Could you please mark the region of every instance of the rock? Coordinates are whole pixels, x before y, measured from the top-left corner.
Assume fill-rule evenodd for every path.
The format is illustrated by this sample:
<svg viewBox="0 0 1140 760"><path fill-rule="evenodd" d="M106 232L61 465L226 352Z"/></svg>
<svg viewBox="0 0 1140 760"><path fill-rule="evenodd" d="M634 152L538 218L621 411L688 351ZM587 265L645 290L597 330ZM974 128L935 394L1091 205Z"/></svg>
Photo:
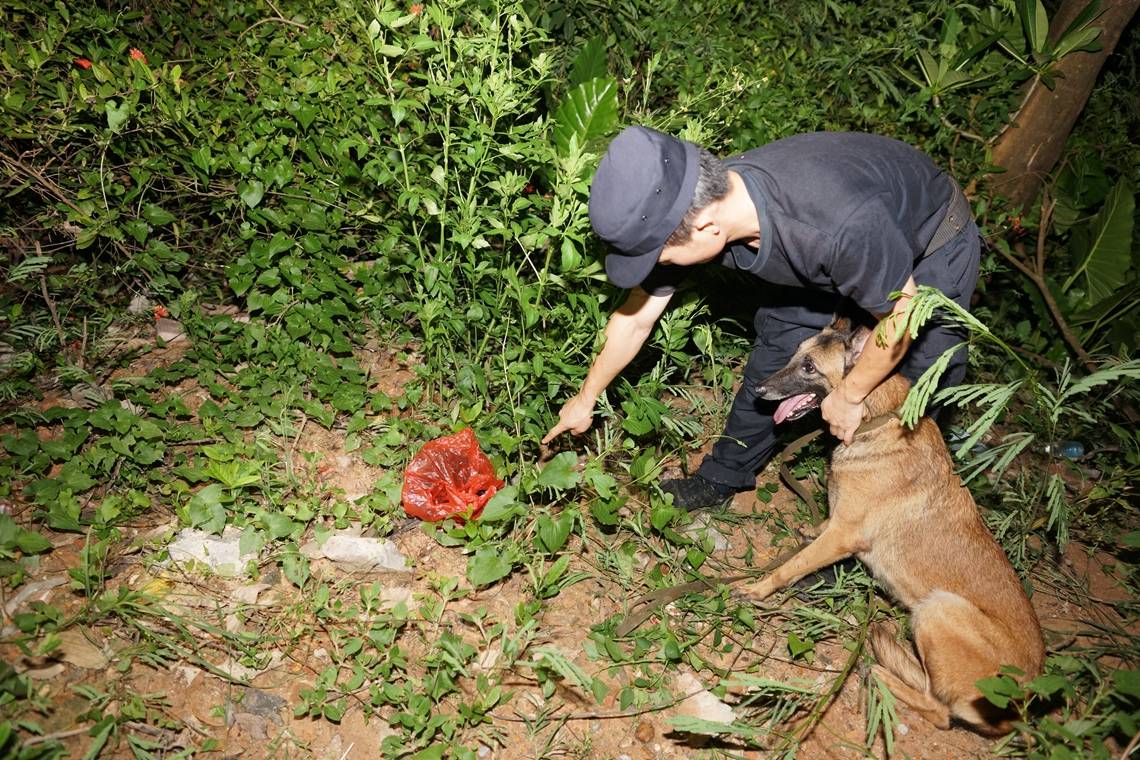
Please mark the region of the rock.
<svg viewBox="0 0 1140 760"><path fill-rule="evenodd" d="M185 331L181 323L175 320L167 318L160 318L155 321L156 336L161 340L168 343L185 337Z"/></svg>
<svg viewBox="0 0 1140 760"><path fill-rule="evenodd" d="M184 529L167 548L171 560L177 564L185 564L191 562L202 563L218 576L231 577L239 575L248 561L256 559L256 552L241 553L239 547L242 532L232 527L227 527L221 536L194 529Z"/></svg>
<svg viewBox="0 0 1140 760"><path fill-rule="evenodd" d="M486 649L481 653L476 663L476 667L482 670L488 671L493 669L497 663L502 653L502 646L494 646Z"/></svg>
<svg viewBox="0 0 1140 760"><path fill-rule="evenodd" d="M255 740L266 740L269 736L269 721L263 717L247 713L235 713L228 722L230 726L235 726L246 735Z"/></svg>
<svg viewBox="0 0 1140 760"><path fill-rule="evenodd" d="M909 726L904 723L897 723L895 731L901 736L906 736L909 732Z"/></svg>
<svg viewBox="0 0 1140 760"><path fill-rule="evenodd" d="M154 303L143 294L140 293L133 296L127 309L128 314L138 315L150 312L154 309Z"/></svg>
<svg viewBox="0 0 1140 760"><path fill-rule="evenodd" d="M701 682L690 672L682 672L676 680L676 688L684 695L692 695L684 697L675 714L688 716L712 722L728 724L736 721L736 715L730 706L721 701L705 688Z"/></svg>
<svg viewBox="0 0 1140 760"><path fill-rule="evenodd" d="M284 698L270 692L248 687L243 690L243 695L240 701L236 706L239 712L247 713L270 719L279 725L284 725L279 713L289 704Z"/></svg>
<svg viewBox="0 0 1140 760"><path fill-rule="evenodd" d="M636 728L635 735L638 741L644 744L648 744L653 738L655 733L653 725L647 721L640 721Z"/></svg>
<svg viewBox="0 0 1140 760"><path fill-rule="evenodd" d="M62 663L57 663L47 667L27 670L23 673L29 678L40 681L45 681L54 679L63 674L65 667Z"/></svg>
<svg viewBox="0 0 1140 760"><path fill-rule="evenodd" d="M710 514L706 512L698 512L693 517L692 523L683 529L682 533L689 537L698 538L706 534L712 541L714 551L724 551L730 548L729 540L715 525Z"/></svg>
<svg viewBox="0 0 1140 760"><path fill-rule="evenodd" d="M194 683L203 671L199 668L192 666L181 664L172 667L172 671L183 686L188 687Z"/></svg>
<svg viewBox="0 0 1140 760"><path fill-rule="evenodd" d="M68 582L66 575L59 575L25 584L4 606L5 613L10 618L21 609L24 604L33 601L47 601L51 590Z"/></svg>
<svg viewBox="0 0 1140 760"><path fill-rule="evenodd" d="M354 572L382 571L409 572L406 559L393 542L383 539L358 536L354 531L345 531L332 534L319 546L314 542L310 542L301 547L301 552L312 559L327 559L343 570Z"/></svg>
<svg viewBox="0 0 1140 760"><path fill-rule="evenodd" d="M63 661L81 668L93 670L101 670L109 664L110 660L100 647L91 642L80 630L70 629L58 634L61 642L57 652Z"/></svg>
<svg viewBox="0 0 1140 760"><path fill-rule="evenodd" d="M265 583L256 583L250 585L242 586L234 589L231 595L234 600L244 604L256 605L259 595L272 587Z"/></svg>

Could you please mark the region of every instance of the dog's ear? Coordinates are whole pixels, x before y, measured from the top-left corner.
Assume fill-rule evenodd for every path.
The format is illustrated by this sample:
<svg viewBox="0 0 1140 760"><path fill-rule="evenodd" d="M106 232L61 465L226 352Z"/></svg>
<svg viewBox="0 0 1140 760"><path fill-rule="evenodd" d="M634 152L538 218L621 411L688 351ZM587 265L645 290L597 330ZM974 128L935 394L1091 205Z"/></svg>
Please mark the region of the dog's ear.
<svg viewBox="0 0 1140 760"><path fill-rule="evenodd" d="M850 371L860 357L867 341L871 337L872 330L864 326L859 325L845 338L845 371Z"/></svg>
<svg viewBox="0 0 1140 760"><path fill-rule="evenodd" d="M828 328L830 330L845 336L849 335L852 330L852 320L847 317L836 314Z"/></svg>

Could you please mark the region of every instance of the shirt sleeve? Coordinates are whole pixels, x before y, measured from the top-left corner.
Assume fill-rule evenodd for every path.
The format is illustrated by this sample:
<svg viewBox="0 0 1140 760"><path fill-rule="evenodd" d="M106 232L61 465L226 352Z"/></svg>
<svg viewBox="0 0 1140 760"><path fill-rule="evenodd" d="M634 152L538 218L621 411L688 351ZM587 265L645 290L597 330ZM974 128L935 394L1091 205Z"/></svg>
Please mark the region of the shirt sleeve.
<svg viewBox="0 0 1140 760"><path fill-rule="evenodd" d="M673 265L664 265L658 264L650 273L640 286L647 294L655 296L669 295L675 292L684 280L686 275L684 267Z"/></svg>
<svg viewBox="0 0 1140 760"><path fill-rule="evenodd" d="M870 199L853 212L836 237L831 257L831 265L828 273L837 292L849 298L860 307L875 315L892 311L894 303L889 297L892 292L900 290L913 273L916 254L893 215L889 213L881 198L877 196Z"/></svg>

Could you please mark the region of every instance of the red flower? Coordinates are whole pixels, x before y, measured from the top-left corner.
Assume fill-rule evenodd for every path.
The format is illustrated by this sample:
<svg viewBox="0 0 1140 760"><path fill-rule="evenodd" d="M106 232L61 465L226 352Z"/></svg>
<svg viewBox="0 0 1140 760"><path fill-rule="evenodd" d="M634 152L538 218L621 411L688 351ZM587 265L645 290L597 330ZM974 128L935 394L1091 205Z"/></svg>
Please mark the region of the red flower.
<svg viewBox="0 0 1140 760"><path fill-rule="evenodd" d="M77 57L73 59L73 63L77 66L83 69L89 69L92 67L92 63L89 59L81 57Z"/></svg>
<svg viewBox="0 0 1140 760"><path fill-rule="evenodd" d="M141 62L145 64L147 63L147 58L145 54L140 50L132 47L129 51L130 58Z"/></svg>
<svg viewBox="0 0 1140 760"><path fill-rule="evenodd" d="M422 3L415 3L410 6L409 10L409 14L419 16L422 12L424 7Z"/></svg>
<svg viewBox="0 0 1140 760"><path fill-rule="evenodd" d="M165 318L169 316L169 312L167 308L161 305L158 305L153 308L155 319L160 319Z"/></svg>

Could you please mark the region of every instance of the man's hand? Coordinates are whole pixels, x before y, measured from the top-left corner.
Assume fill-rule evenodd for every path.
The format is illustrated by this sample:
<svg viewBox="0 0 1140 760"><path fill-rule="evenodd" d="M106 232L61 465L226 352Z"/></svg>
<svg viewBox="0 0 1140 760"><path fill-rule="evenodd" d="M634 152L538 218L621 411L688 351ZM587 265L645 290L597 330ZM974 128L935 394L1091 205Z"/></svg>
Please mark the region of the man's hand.
<svg viewBox="0 0 1140 760"><path fill-rule="evenodd" d="M547 444L563 432L569 431L576 435L582 434L592 425L593 415L596 400L584 398L579 394L568 400L560 410L558 423L554 425L542 440L541 444Z"/></svg>
<svg viewBox="0 0 1140 760"><path fill-rule="evenodd" d="M858 427L862 422L865 409L863 402L852 402L844 396L842 385L827 396L823 401L820 408L823 419L829 424L831 433L845 444L850 444Z"/></svg>

